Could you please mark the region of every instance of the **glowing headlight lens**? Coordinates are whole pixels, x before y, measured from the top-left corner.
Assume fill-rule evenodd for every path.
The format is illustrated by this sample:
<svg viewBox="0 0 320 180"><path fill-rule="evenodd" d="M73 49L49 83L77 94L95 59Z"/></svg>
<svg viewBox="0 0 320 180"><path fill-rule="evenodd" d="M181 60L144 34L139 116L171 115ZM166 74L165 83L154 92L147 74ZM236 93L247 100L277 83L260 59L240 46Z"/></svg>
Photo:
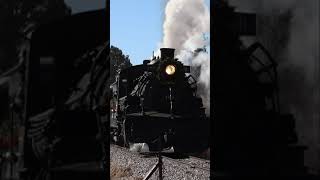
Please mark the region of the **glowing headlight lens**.
<svg viewBox="0 0 320 180"><path fill-rule="evenodd" d="M169 75L173 75L174 74L176 70L175 66L171 65L167 65L165 69L165 72Z"/></svg>

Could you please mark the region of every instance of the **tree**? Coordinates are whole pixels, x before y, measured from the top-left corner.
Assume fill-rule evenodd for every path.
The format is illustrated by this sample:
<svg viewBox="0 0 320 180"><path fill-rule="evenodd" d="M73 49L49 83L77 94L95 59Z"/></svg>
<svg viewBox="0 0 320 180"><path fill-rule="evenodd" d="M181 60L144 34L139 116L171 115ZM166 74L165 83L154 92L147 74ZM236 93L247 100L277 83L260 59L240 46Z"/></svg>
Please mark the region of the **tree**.
<svg viewBox="0 0 320 180"><path fill-rule="evenodd" d="M124 69L131 66L133 65L130 62L129 56L124 54L123 54L122 50L116 47L111 45L110 52L110 75L109 82L111 83L115 81L115 77L118 69Z"/></svg>

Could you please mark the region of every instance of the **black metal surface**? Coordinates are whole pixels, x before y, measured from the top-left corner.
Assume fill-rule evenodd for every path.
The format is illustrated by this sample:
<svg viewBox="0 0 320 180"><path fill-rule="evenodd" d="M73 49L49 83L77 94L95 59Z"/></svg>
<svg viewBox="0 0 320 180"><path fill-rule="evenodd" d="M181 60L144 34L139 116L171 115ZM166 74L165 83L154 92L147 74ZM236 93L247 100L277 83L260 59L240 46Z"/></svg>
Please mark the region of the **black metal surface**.
<svg viewBox="0 0 320 180"><path fill-rule="evenodd" d="M189 71L182 63L174 59L174 49L168 48L161 48L161 58L153 60L153 64L148 64L133 66L121 71L118 76L119 81L113 83L114 88L113 93L113 104L118 104L117 112L113 112L111 120L112 127L115 129L112 133L120 139L123 138L125 142L146 142L153 147L159 134L164 133L170 134L175 140L170 142L167 146L171 143L175 143L177 147L178 151L190 151L203 148L208 148L209 138L209 122L206 117L201 98L196 96L196 85L189 82L190 78L186 75ZM175 68L175 73L171 75L167 74L165 70L168 65L173 65Z"/></svg>
<svg viewBox="0 0 320 180"><path fill-rule="evenodd" d="M105 138L100 130L107 131L100 122L104 107L107 101L104 84L109 72L109 60L107 57L108 50L107 37L108 35L106 10L100 10L73 15L57 21L42 25L33 33L31 40L30 56L27 63L27 88L25 125L26 133L24 143L24 166L26 169L26 177L33 179L52 170L55 172L52 175L53 179L78 179L107 178L107 169L100 167L103 161L107 159L105 151ZM92 80L84 77L86 73L91 73ZM77 166L78 163L88 163L87 167ZM89 165L94 160L98 165ZM65 167L65 165L75 165L69 168ZM81 98L72 98L76 94ZM98 100L102 96L106 97ZM81 88L76 86L80 84ZM71 100L66 103L69 98Z"/></svg>
<svg viewBox="0 0 320 180"><path fill-rule="evenodd" d="M174 53L175 49L169 48L160 48L161 56L162 59L173 59L174 57Z"/></svg>

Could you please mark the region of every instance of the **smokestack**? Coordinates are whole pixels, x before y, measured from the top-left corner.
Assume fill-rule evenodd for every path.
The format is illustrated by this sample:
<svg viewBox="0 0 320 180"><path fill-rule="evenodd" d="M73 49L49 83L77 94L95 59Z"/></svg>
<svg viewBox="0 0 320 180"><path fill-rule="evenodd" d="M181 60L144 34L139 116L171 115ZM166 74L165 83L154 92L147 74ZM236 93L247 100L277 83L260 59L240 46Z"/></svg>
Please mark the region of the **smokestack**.
<svg viewBox="0 0 320 180"><path fill-rule="evenodd" d="M160 48L161 56L162 59L168 58L173 59L174 57L174 53L175 49L171 48Z"/></svg>

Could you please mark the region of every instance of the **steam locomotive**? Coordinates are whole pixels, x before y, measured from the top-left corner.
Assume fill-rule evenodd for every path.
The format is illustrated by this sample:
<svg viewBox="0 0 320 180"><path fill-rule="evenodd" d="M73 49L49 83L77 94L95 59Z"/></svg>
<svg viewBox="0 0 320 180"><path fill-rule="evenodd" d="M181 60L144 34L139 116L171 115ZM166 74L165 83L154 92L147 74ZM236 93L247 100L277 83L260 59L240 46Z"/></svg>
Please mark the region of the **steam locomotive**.
<svg viewBox="0 0 320 180"><path fill-rule="evenodd" d="M103 136L107 130L107 126L102 126L104 113L101 109L107 109L108 101L106 94L108 90L104 83L109 76L108 41L107 43L106 11L102 9L68 16L40 26L34 30L25 50L24 56L26 64L24 88L25 92L25 106L24 119L25 125L24 144L21 148L23 155L21 177L27 179L107 179L106 168L102 166L107 163L105 142Z"/></svg>
<svg viewBox="0 0 320 180"><path fill-rule="evenodd" d="M197 82L190 73L190 66L184 66L181 62L174 58L174 53L175 49L167 48L161 48L161 57L150 60L145 60L142 65L133 66L118 72L115 82L110 86L112 96L110 104L111 110L110 117L110 129L111 137L114 142L128 147L134 143L147 143L150 150L160 150L166 148L173 148L175 152L194 152L203 150L208 147L209 141L209 120L206 116L201 97L197 97Z"/></svg>

